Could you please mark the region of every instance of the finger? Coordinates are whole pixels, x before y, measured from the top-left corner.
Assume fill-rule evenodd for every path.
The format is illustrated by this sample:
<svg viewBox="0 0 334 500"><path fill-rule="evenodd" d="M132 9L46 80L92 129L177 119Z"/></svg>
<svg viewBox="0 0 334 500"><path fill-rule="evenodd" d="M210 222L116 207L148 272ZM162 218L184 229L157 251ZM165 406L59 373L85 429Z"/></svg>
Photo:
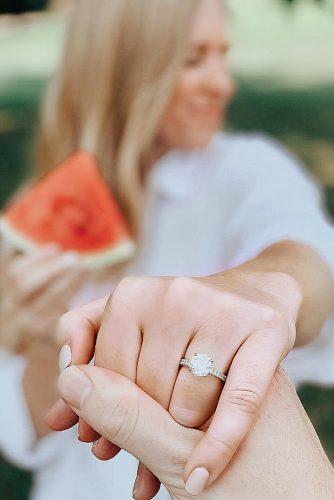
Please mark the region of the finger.
<svg viewBox="0 0 334 500"><path fill-rule="evenodd" d="M81 307L76 308L62 316L59 322L57 334L58 343L63 346L60 352L59 361L60 372L71 364L86 364L90 362L94 355L96 336L101 323L101 320L107 298L106 297ZM49 413L47 423L52 428L57 427L57 431L73 426L74 416L74 412L65 405L60 410L52 408ZM58 417L60 424L55 423ZM85 440L85 436L81 435L81 439Z"/></svg>
<svg viewBox="0 0 334 500"><path fill-rule="evenodd" d="M85 279L86 273L78 269L71 269L64 275L60 276L50 283L43 294L36 298L30 307L36 314L45 314L45 311L50 311L54 309L59 318L69 307L69 303Z"/></svg>
<svg viewBox="0 0 334 500"><path fill-rule="evenodd" d="M179 372L178 362L183 355L194 328L194 320L183 313L184 309L180 305L180 301L183 297L176 293L175 288L173 294L164 294L164 300L160 300L156 290L152 286L153 298L147 302L155 304L144 316L142 327L144 334L138 361L136 384L164 407L168 408L173 388ZM150 497L151 490L157 490L159 482L150 471L146 471L141 477L136 479L134 489L139 490L135 497L144 500ZM163 374L164 383L161 383ZM165 314L167 309L170 314Z"/></svg>
<svg viewBox="0 0 334 500"><path fill-rule="evenodd" d="M16 258L13 261L13 272L19 275L25 272L31 267L35 266L40 263L56 256L61 255L61 250L59 246L55 244L48 245L42 246L28 252L24 253L20 253L11 246L11 256Z"/></svg>
<svg viewBox="0 0 334 500"><path fill-rule="evenodd" d="M148 325L144 325L144 334L137 367L137 385L167 409L169 406L174 386L178 376L180 367L179 362L183 356L193 331L192 326L184 315L168 315L164 323L161 322L161 311L157 310L157 317L151 317ZM162 376L164 381L162 384Z"/></svg>
<svg viewBox="0 0 334 500"><path fill-rule="evenodd" d="M22 277L26 277L30 275L36 264L46 262L52 257L60 253L55 245L46 246L41 249L37 249L31 253L22 255L12 247L7 244L4 244L2 249L0 262L1 264L1 288L4 293L4 299L8 308L17 308L18 304L18 300L22 302L23 291L21 288Z"/></svg>
<svg viewBox="0 0 334 500"><path fill-rule="evenodd" d="M281 359L283 337L280 333L267 330L250 336L240 348L235 357L230 368L227 380L218 404L217 409L207 432L202 440L195 449L185 468L185 478L192 482L191 478L197 468L206 469L209 473L205 487L211 485L224 470L242 441L250 430L253 423L259 411L272 379Z"/></svg>
<svg viewBox="0 0 334 500"><path fill-rule="evenodd" d="M60 398L52 407L49 411L45 418L45 422L52 430L56 431L60 431L65 430L70 428L77 423L79 419L75 412Z"/></svg>
<svg viewBox="0 0 334 500"><path fill-rule="evenodd" d="M223 382L218 378L208 374L207 376L197 376L185 366L180 369L173 391L169 406L169 412L176 421L187 427L198 427L204 424L211 416L215 410L221 393L223 388ZM217 330L215 337L206 331L199 331L191 341L188 346L184 357L189 360L198 361L205 370L203 354L208 357L207 371L212 367L217 370L227 373L235 352L240 343L236 334L231 342L222 342L222 338L228 338L222 331ZM210 357L214 362L210 366ZM195 357L196 352L200 355Z"/></svg>
<svg viewBox="0 0 334 500"><path fill-rule="evenodd" d="M79 441L89 443L97 441L100 437L100 436L95 430L91 428L91 426L81 419L79 422L78 429L78 437Z"/></svg>
<svg viewBox="0 0 334 500"><path fill-rule="evenodd" d="M18 271L16 263L11 267L10 277L15 287L18 299L22 302L32 300L37 295L44 293L46 289L52 281L61 276L63 276L75 267L83 271L85 268L79 257L75 253L69 252L58 256L51 256L44 258L34 266L29 265L24 267L20 266Z"/></svg>
<svg viewBox="0 0 334 500"><path fill-rule="evenodd" d="M173 485L183 490L184 486L181 472L181 480L178 479L179 471L183 469L185 459L203 434L198 431L184 428L175 422L166 410L162 407L128 379L108 370L90 366L72 366L63 371L59 379L59 389L62 396L71 406L80 417L90 424L93 428L107 439L136 457L158 477L164 484L174 482ZM178 443L177 449L170 444ZM157 450L159 450L159 460L157 460Z"/></svg>
<svg viewBox="0 0 334 500"><path fill-rule="evenodd" d="M99 331L96 345L95 364L101 367L110 369L134 381L136 380L137 362L142 341L139 323L138 305L132 298L128 296L124 299L116 289L107 302Z"/></svg>
<svg viewBox="0 0 334 500"><path fill-rule="evenodd" d="M153 498L158 492L160 488L160 482L158 478L143 464L139 463L137 472L137 476L132 493L135 500L149 500Z"/></svg>
<svg viewBox="0 0 334 500"><path fill-rule="evenodd" d="M136 381L136 369L141 343L141 333L138 325L137 314L134 310L129 309L134 302L130 299L126 302L120 299L119 294L115 293L108 299L98 336L95 352L95 365L101 367L110 369L126 377L130 380ZM97 456L103 456L103 460L111 459L114 455L114 445L110 443L108 458L108 446L103 438L101 444L97 441L94 447L94 454Z"/></svg>
<svg viewBox="0 0 334 500"><path fill-rule="evenodd" d="M92 448L92 451L95 456L100 460L105 461L109 460L113 458L120 452L121 448L114 444L110 442L110 441L103 437L102 437L97 441L95 442Z"/></svg>
<svg viewBox="0 0 334 500"><path fill-rule="evenodd" d="M67 365L71 364L86 364L90 362L94 355L96 338L101 324L103 314L107 300L107 296L88 304L74 309L63 315L60 319L57 330L57 339L60 346L68 346ZM65 368L64 365L59 368Z"/></svg>

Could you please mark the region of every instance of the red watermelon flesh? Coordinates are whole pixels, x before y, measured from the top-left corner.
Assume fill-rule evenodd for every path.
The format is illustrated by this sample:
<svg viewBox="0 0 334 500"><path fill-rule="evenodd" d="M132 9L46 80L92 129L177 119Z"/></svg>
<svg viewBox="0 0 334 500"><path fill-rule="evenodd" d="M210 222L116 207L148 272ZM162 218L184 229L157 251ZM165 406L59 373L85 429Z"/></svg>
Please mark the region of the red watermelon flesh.
<svg viewBox="0 0 334 500"><path fill-rule="evenodd" d="M135 246L123 217L116 201L112 195L101 174L95 157L89 153L82 151L78 151L49 173L27 191L19 200L12 203L0 218L0 230L13 246L21 250L26 251L41 245L56 243L65 251L76 251L82 255L89 265L93 267L116 263L130 258L135 250Z"/></svg>

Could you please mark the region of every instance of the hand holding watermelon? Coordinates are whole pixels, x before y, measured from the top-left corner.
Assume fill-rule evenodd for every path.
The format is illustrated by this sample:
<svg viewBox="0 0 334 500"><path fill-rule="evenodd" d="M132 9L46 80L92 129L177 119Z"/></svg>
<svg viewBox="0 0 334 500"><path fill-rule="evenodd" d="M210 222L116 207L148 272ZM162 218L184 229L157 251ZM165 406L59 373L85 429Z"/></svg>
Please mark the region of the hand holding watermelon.
<svg viewBox="0 0 334 500"><path fill-rule="evenodd" d="M71 299L81 285L86 275L84 267L79 257L72 253L62 253L54 246L44 247L32 253L18 256L13 249L5 251L2 244L1 261L1 287L0 344L2 348L15 352L19 352L35 340L41 341L54 342L54 335L58 318L69 308Z"/></svg>

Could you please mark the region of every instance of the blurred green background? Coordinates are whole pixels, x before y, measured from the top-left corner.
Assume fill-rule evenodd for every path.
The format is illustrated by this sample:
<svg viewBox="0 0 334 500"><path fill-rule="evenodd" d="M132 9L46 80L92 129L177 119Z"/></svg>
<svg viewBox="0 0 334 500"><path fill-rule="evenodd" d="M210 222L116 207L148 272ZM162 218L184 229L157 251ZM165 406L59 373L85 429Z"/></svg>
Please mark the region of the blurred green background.
<svg viewBox="0 0 334 500"><path fill-rule="evenodd" d="M334 216L334 6L332 1L317 2L296 0L290 8L288 0L230 0L233 47L231 54L231 66L240 89L230 110L229 127L233 129L265 131L282 141L300 157L308 167L325 185L327 209ZM56 64L61 50L66 21L66 10L55 9L44 13L37 13L20 16L0 16L0 205L5 202L23 177L32 161L37 128L38 109L46 83ZM306 409L330 458L334 463L334 389L319 388L307 385L299 389L299 394ZM0 461L0 500L24 500L27 496L32 483L30 473L18 470L4 461ZM44 2L31 1L37 8ZM14 8L14 2L8 1L7 6ZM5 2L0 1L0 10L5 7ZM67 1L58 0L63 4Z"/></svg>

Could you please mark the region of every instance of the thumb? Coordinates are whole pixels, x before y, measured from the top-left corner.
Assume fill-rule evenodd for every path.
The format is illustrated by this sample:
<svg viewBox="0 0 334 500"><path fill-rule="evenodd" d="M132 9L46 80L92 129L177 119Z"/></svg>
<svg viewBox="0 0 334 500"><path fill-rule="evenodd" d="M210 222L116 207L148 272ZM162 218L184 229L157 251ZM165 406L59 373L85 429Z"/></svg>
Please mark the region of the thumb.
<svg viewBox="0 0 334 500"><path fill-rule="evenodd" d="M99 433L113 443L129 452L150 469L168 489L184 491L183 469L193 449L203 436L200 431L185 428L173 420L167 410L149 396L130 380L112 371L94 366L71 366L62 372L59 378L59 389L62 396L78 415L88 423Z"/></svg>

